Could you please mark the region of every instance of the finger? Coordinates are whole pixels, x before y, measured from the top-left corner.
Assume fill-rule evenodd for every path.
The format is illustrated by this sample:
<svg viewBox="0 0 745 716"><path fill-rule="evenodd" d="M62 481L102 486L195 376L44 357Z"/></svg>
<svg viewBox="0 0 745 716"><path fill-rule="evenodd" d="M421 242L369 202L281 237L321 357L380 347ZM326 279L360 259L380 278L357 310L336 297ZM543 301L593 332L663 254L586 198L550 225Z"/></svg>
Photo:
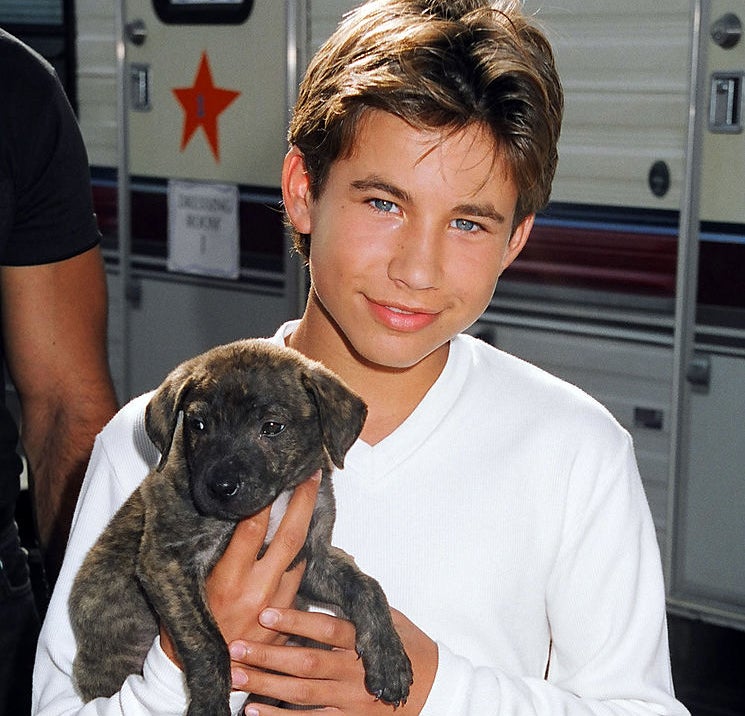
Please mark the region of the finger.
<svg viewBox="0 0 745 716"><path fill-rule="evenodd" d="M305 565L304 561L296 567L289 571L282 574L276 589L271 597L271 604L280 607L291 607L294 603ZM236 635L240 637L234 641L230 641L228 646L232 657L235 661L240 661L245 649L246 641L249 637L244 633ZM271 638L273 643L284 644L289 637L279 632L261 627L262 632Z"/></svg>
<svg viewBox="0 0 745 716"><path fill-rule="evenodd" d="M356 662L357 658L355 647L355 629L352 623L336 617L316 612L308 613L297 610L269 607L260 612L259 619L262 626L271 631L293 637L306 638L317 644L323 644L332 649L349 651ZM237 639L229 644L231 656L234 661L257 667L270 668L287 673L302 673L286 669L284 664L262 661L268 657L286 655L286 651L258 651L267 643L251 641L244 639ZM305 648L295 646L292 655L302 655ZM328 649L321 653L331 653ZM313 648L314 653L319 648Z"/></svg>
<svg viewBox="0 0 745 716"><path fill-rule="evenodd" d="M261 704L262 705L249 704L243 713L247 716L286 716L287 710L283 707L274 706ZM297 714L318 714L327 713L327 709L316 709L312 708L306 709L293 708L292 711Z"/></svg>
<svg viewBox="0 0 745 716"><path fill-rule="evenodd" d="M286 716L287 712L285 708L281 707L261 704L262 705L249 704L243 712L245 716ZM324 713L324 710L311 709L305 710L293 709L293 713Z"/></svg>
<svg viewBox="0 0 745 716"><path fill-rule="evenodd" d="M280 707L264 705L258 705L250 704L244 711L245 716L286 716L287 711L284 707ZM312 708L299 710L298 708L293 708L293 713L300 714L317 714L328 713L328 711L324 709L316 709Z"/></svg>
<svg viewBox="0 0 745 716"><path fill-rule="evenodd" d="M257 514L238 523L225 551L212 570L207 579L208 589L210 584L235 585L242 580L255 562L257 555L263 544L268 526L269 514L269 508L265 508Z"/></svg>
<svg viewBox="0 0 745 716"><path fill-rule="evenodd" d="M311 706L323 703L328 704L329 696L324 693L328 688L329 684L324 680L310 679L300 679L280 673L269 672L256 669L246 669L244 678L244 682L239 689L250 694L259 695L270 699L274 699L300 706ZM284 647L290 650L294 647Z"/></svg>
<svg viewBox="0 0 745 716"><path fill-rule="evenodd" d="M257 611L267 607L282 608L289 609L295 605L298 589L301 583L306 563L303 561L291 570L268 575L267 587L262 590L262 595ZM253 576L257 579L265 578L255 572ZM281 633L273 629L268 630L276 634ZM259 563L261 567L266 566Z"/></svg>
<svg viewBox="0 0 745 716"><path fill-rule="evenodd" d="M254 515L239 521L223 556L235 566L240 563L249 564L254 562L264 543L268 529L271 506L267 506Z"/></svg>
<svg viewBox="0 0 745 716"><path fill-rule="evenodd" d="M364 671L361 663L353 652L344 651L331 651L293 646L265 648L261 645L256 645L249 658L263 666L234 670L234 674L240 672L241 690L303 706L323 704L328 708L339 707L343 704L350 706L355 702L359 705L366 704L368 708L377 703L375 697L363 690ZM352 708L347 713L358 713L359 709Z"/></svg>
<svg viewBox="0 0 745 716"><path fill-rule="evenodd" d="M285 707L261 704L248 703L243 712L244 716L287 716L288 711ZM332 713L329 709L321 707L315 708L311 706L307 708L300 709L296 705L291 711L296 714L321 714ZM335 713L339 712L333 711Z"/></svg>
<svg viewBox="0 0 745 716"><path fill-rule="evenodd" d="M295 603L296 598L304 573L306 562L302 561L290 570L283 573L280 579L277 589L270 605L275 607L286 608L292 607Z"/></svg>
<svg viewBox="0 0 745 716"><path fill-rule="evenodd" d="M257 686L255 674L261 674L268 671L278 675L282 674L308 680L338 678L339 674L357 667L357 654L341 649L333 651L316 647L278 644L266 644L259 642L248 642L243 644L239 654L236 643L232 644L230 652L236 667L244 670L251 675L252 681L249 686L255 690Z"/></svg>
<svg viewBox="0 0 745 716"><path fill-rule="evenodd" d="M334 616L318 612L308 612L292 609L270 607L261 611L259 615L259 621L261 625L268 629L312 640L334 648L355 650L356 629L350 621Z"/></svg>
<svg viewBox="0 0 745 716"><path fill-rule="evenodd" d="M308 479L296 487L278 529L267 550L265 557L273 561L277 560L287 566L294 560L304 545L314 508L321 479L320 469Z"/></svg>

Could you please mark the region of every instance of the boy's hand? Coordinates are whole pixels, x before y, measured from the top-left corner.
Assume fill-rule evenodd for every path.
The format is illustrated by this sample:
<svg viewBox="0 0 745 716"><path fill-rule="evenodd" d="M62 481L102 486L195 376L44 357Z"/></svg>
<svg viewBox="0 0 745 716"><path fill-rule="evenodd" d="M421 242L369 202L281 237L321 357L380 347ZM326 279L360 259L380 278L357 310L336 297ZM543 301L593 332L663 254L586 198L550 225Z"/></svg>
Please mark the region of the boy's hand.
<svg viewBox="0 0 745 716"><path fill-rule="evenodd" d="M363 665L355 650L355 628L351 622L329 615L284 608L268 608L259 615L260 622L268 629L281 633L308 638L329 645L331 650L245 640L239 640L229 644L233 663L234 688L304 706L311 712L313 705L337 709L338 713L357 716L393 714L394 708L377 700L365 690ZM436 644L400 612L391 610L395 626L403 642L414 669L414 682L407 702L395 710L396 714L418 714L424 705L436 673L438 656ZM279 716L287 711L277 707L249 703L245 712L249 716Z"/></svg>
<svg viewBox="0 0 745 716"><path fill-rule="evenodd" d="M258 616L266 607L289 607L293 604L304 570L302 563L288 572L288 568L304 544L315 504L321 476L320 471L296 488L275 536L262 558L257 561L257 556L264 542L269 522L270 505L255 516L243 520L239 523L226 550L206 580L206 595L210 608L227 643L239 638L259 642L283 643L287 638L274 630L269 630L259 625ZM173 662L179 664L173 645L165 630L161 628L161 646Z"/></svg>

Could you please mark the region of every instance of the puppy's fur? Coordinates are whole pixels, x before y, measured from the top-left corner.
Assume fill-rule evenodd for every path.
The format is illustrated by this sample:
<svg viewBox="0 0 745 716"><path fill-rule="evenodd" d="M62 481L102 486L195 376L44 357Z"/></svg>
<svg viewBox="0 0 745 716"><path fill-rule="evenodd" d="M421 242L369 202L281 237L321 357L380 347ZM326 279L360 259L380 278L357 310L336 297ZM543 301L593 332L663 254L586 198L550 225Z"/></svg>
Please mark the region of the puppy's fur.
<svg viewBox="0 0 745 716"><path fill-rule="evenodd" d="M337 605L357 628L356 648L366 669L366 689L382 701L396 705L405 702L412 679L411 665L393 625L385 596L376 581L361 572L348 555L330 544L335 511L330 476L333 464L342 467L344 456L362 429L367 407L329 371L292 350L261 340L244 340L216 348L175 368L156 392L146 408L146 431L162 455L160 462L122 506L86 558L76 578L68 604L78 649L73 676L85 701L115 693L129 674L138 673L162 622L171 637L183 666L190 695L189 716L229 715L230 661L227 648L205 601L204 580L224 550L239 520L276 501L271 521L275 526L292 489L319 469L323 469L320 491L306 542L296 560L308 560L299 594L310 601Z"/></svg>

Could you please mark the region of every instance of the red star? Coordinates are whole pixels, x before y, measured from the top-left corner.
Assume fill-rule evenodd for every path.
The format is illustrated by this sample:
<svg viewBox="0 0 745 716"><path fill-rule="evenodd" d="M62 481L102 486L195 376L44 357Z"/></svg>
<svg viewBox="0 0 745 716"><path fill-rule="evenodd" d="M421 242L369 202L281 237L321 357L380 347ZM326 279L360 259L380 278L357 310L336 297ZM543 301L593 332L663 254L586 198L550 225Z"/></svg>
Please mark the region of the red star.
<svg viewBox="0 0 745 716"><path fill-rule="evenodd" d="M182 88L172 88L173 92L185 113L183 131L180 150L183 151L198 128L202 126L216 161L219 162L218 116L239 96L240 92L214 86L207 53L203 52L198 70L192 87Z"/></svg>

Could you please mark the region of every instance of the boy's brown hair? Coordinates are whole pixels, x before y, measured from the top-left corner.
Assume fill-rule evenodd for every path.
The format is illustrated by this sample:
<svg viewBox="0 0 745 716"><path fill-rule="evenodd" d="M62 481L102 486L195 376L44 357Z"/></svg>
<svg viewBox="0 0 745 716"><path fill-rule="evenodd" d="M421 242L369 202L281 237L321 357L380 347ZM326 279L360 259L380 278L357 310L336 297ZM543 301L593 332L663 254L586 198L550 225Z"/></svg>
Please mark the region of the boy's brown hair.
<svg viewBox="0 0 745 716"><path fill-rule="evenodd" d="M563 94L550 45L543 34L522 13L520 0L370 0L349 14L311 60L300 88L288 134L289 142L303 152L312 197L320 196L333 161L350 155L360 119L370 109L380 109L399 117L417 129L456 131L476 122L490 129L496 148L506 160L519 194L514 225L547 204L558 158L557 147L563 109ZM309 254L310 235L295 233L295 248L307 259Z"/></svg>

